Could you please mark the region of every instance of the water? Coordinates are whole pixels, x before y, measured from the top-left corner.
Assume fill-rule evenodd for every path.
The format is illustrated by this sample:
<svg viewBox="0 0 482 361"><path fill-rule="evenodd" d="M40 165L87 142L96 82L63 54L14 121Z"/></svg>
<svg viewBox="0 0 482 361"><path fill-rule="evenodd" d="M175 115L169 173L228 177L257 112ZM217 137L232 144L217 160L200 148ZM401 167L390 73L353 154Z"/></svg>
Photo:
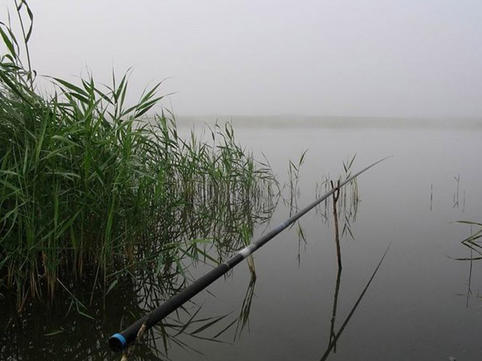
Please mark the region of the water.
<svg viewBox="0 0 482 361"><path fill-rule="evenodd" d="M336 311L335 332L341 326L389 243L391 248L374 280L336 345L336 353L330 354L329 360L447 360L451 357L461 360L477 360L482 356L480 337L482 330L482 261L458 261L453 258L470 256L470 250L459 242L471 233L470 225L454 223L458 220L482 221L482 196L480 159L482 132L476 129L333 129L312 127L285 128L237 128L238 139L256 154L265 153L282 184L287 182L288 159L295 160L308 148L300 179L298 205L303 206L315 198L316 185L326 176L337 177L342 171L342 163L356 154L354 171L384 156L394 156L359 178L360 198L356 219L351 221L352 238L346 233L341 241L342 269ZM169 341L168 356L173 360L319 360L328 346L337 277L337 264L331 213L324 220L322 207L303 217L299 224L279 235L255 254L256 282L250 284L250 273L245 261L225 278L194 298L187 308L192 312L201 307L195 318L226 316L207 328L208 321L191 324L178 336ZM102 311L102 300L96 301L93 312L96 322L72 312L68 315L37 306L19 321L14 316L14 309L5 306L0 317L0 360L113 360L121 358L107 350L106 338L123 324L135 320L128 312L137 313L142 302L134 293L119 289L106 299L107 312ZM165 354L162 338L137 347L130 359L155 359L152 347ZM257 228L257 236L288 218L289 209L281 200L270 224ZM244 328L237 322L244 300L251 292L252 297ZM200 265L192 270L194 276L205 271L208 267ZM233 323L215 342L209 340ZM181 311L181 321L189 321L189 316ZM17 320L15 329L6 324ZM180 328L168 331L174 335ZM300 239L299 227L305 239Z"/></svg>

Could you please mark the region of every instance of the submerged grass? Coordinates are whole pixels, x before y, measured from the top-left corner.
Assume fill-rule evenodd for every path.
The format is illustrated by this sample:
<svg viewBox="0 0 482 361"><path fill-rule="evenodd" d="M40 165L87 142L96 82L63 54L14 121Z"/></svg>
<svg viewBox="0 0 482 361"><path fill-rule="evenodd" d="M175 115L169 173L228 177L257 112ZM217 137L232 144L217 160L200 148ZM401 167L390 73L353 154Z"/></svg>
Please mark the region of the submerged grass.
<svg viewBox="0 0 482 361"><path fill-rule="evenodd" d="M147 260L157 266L152 271L161 274L173 266L182 272L182 256L208 256L199 245L221 230L237 231L247 220L252 223L254 214L266 212L266 205L257 200L275 191L276 185L269 167L258 162L236 143L233 130L229 125L219 126L212 130L212 142L200 142L193 134L188 141L178 135L173 115L165 110L148 121L144 116L163 98L158 95L159 84L146 91L135 105L126 105L128 82L126 74L118 81L114 75L110 86L99 86L91 76L75 85L60 78L51 78L56 90L52 96L42 96L36 88L35 74L31 69L27 45L32 29L33 15L26 2L20 0L17 5L28 65L23 65L19 43L10 26L0 22L1 34L5 51L0 58L0 286L16 290L18 308L22 308L29 296L53 296L63 277L91 275L93 288L100 284L107 293L115 284L115 275L135 264ZM244 218L233 214L249 215Z"/></svg>

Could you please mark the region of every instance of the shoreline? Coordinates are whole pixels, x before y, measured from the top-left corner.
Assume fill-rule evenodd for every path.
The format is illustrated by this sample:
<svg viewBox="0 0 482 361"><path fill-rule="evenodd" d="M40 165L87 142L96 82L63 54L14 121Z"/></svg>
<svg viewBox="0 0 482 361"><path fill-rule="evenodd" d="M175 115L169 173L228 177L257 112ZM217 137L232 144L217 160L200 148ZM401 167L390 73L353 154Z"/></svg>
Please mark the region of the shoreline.
<svg viewBox="0 0 482 361"><path fill-rule="evenodd" d="M464 130L469 129L482 130L482 119L414 119L392 118L338 117L284 116L231 116L204 115L199 116L176 116L177 126L190 127L198 125L204 125L212 126L218 123L222 124L227 123L231 123L235 129L237 127L252 128L304 128L351 129L355 128L366 129L372 128L383 129L457 129Z"/></svg>

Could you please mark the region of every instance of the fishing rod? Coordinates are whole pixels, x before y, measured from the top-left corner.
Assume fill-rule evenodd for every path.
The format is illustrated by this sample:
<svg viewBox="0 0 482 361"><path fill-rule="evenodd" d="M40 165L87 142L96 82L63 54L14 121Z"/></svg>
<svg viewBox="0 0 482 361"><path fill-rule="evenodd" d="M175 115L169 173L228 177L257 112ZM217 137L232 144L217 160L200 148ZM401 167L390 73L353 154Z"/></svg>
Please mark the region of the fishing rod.
<svg viewBox="0 0 482 361"><path fill-rule="evenodd" d="M325 194L289 218L284 222L239 251L231 258L210 271L195 281L187 287L142 318L136 321L121 332L113 334L109 339L109 345L112 350L119 352L124 350L135 341L138 336L142 334L168 315L186 302L249 256L316 206L329 197L336 191L353 180L360 175L389 157L386 157L373 163L352 175Z"/></svg>

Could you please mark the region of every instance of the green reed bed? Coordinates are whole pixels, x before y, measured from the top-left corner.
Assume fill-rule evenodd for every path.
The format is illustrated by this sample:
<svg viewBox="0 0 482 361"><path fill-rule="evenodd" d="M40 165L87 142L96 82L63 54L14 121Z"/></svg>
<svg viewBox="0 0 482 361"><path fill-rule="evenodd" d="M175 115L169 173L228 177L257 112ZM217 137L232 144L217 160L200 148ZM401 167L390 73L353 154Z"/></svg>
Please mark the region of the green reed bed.
<svg viewBox="0 0 482 361"><path fill-rule="evenodd" d="M259 199L272 193L276 184L268 167L258 162L236 143L232 128L228 125L212 129L212 142L201 142L193 134L187 141L178 135L173 115L164 111L148 120L145 115L163 98L157 94L159 84L144 93L137 104L126 106L127 77L113 78L110 86L98 86L91 76L75 85L58 78L51 78L56 90L55 95L43 96L36 88L34 72L21 62L20 47L11 29L2 23L0 27L5 52L0 57L0 288L16 290L19 308L31 296L53 295L64 277L82 278L87 269L91 276L93 286L115 284L107 277L138 263L153 262L157 265L153 272L162 273L185 256L199 256L198 241L190 241L190 236L208 238L231 225L240 234L246 219L232 213L249 214L248 221L255 214L266 211L266 206ZM22 26L25 49L29 39L33 17L25 2L19 2L28 15ZM218 222L235 217L241 222Z"/></svg>

